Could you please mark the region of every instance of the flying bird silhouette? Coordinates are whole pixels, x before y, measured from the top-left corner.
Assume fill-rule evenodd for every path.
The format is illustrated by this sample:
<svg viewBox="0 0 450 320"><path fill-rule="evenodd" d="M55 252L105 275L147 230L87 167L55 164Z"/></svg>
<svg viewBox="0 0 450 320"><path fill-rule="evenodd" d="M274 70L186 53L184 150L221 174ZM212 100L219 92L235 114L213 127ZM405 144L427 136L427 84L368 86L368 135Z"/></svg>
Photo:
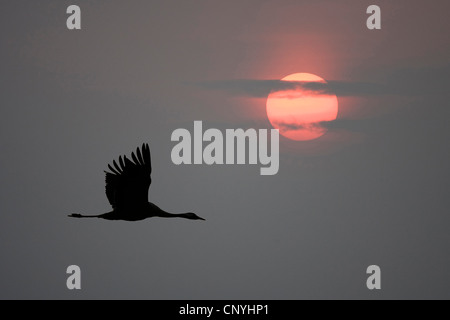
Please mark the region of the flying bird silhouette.
<svg viewBox="0 0 450 320"><path fill-rule="evenodd" d="M115 160L113 160L113 167L108 163L109 172L105 171L106 177L106 195L113 209L113 211L98 215L83 215L75 213L68 216L75 218L100 218L108 220L114 220L137 221L153 217L158 217L169 218L176 217L194 220L206 220L191 212L175 214L164 211L154 204L148 201L148 192L151 181L151 174L152 170L149 144L143 144L141 150L137 147L136 154L132 151L131 155L132 161L125 157L119 156L119 166Z"/></svg>

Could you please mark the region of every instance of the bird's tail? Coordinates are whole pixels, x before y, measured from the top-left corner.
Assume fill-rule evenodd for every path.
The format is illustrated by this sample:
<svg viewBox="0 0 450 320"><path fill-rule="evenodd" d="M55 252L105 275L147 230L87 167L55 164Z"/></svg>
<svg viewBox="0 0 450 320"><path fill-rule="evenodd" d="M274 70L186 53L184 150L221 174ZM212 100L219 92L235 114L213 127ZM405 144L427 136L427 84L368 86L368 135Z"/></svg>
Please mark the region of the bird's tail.
<svg viewBox="0 0 450 320"><path fill-rule="evenodd" d="M83 215L74 213L69 215L68 216L68 217L79 218L97 218L100 216L98 215Z"/></svg>

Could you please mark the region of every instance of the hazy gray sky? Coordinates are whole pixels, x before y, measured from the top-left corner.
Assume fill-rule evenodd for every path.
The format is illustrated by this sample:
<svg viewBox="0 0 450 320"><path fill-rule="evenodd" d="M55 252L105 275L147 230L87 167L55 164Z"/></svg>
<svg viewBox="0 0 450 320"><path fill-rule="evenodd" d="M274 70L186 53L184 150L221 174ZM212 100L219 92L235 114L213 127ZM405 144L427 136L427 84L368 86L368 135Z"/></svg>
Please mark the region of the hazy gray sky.
<svg viewBox="0 0 450 320"><path fill-rule="evenodd" d="M0 298L64 298L223 299L386 298L450 298L449 174L450 170L449 128L450 26L448 1L355 1L346 0L150 1L5 1L0 12L1 109L0 126L0 240ZM326 135L312 142L297 142L280 138L280 172L273 176L259 176L259 165L174 165L171 161L171 133L178 128L193 129L193 120L202 120L205 128L272 128L266 116L264 95L252 89L265 90L266 80L277 80L296 72L310 72L328 80L338 95L339 114ZM166 210L176 212L193 211L208 220L204 222L155 218L136 223L70 219L66 215L75 212L93 214L111 211L104 192L104 171L113 158L129 153L144 142L151 144L153 171L149 199ZM82 31L69 31L66 27L66 7L77 3L82 9ZM366 268L374 263L382 269L382 291L373 292L366 289ZM366 27L366 7L377 3L382 9L382 30L369 31ZM82 290L76 292L66 289L66 268L73 263L82 269Z"/></svg>

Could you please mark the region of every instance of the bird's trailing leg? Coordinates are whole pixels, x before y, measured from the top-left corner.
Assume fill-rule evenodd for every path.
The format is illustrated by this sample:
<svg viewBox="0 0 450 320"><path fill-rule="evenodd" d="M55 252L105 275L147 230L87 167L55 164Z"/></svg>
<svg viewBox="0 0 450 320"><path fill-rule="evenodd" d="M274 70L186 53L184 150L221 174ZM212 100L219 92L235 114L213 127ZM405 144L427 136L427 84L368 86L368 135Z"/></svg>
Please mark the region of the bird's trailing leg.
<svg viewBox="0 0 450 320"><path fill-rule="evenodd" d="M83 215L74 213L72 214L71 214L67 217L80 218L97 218L100 216L98 215Z"/></svg>

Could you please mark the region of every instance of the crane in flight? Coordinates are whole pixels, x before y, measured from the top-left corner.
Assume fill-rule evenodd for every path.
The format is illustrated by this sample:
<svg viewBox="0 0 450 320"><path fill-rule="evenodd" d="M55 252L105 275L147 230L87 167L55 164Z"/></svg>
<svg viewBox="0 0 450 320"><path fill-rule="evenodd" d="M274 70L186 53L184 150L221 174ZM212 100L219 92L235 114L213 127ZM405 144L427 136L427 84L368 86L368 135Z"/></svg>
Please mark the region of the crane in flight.
<svg viewBox="0 0 450 320"><path fill-rule="evenodd" d="M138 221L153 217L174 218L172 217L184 218L192 220L206 220L191 212L175 214L164 211L154 204L148 201L148 192L151 181L151 174L152 170L149 144L143 144L141 149L137 148L135 153L131 153L132 161L126 157L119 156L119 164L113 159L113 167L108 163L109 172L105 171L106 177L106 195L113 209L112 211L98 215L83 215L75 213L68 216L75 218L99 218L111 220Z"/></svg>

